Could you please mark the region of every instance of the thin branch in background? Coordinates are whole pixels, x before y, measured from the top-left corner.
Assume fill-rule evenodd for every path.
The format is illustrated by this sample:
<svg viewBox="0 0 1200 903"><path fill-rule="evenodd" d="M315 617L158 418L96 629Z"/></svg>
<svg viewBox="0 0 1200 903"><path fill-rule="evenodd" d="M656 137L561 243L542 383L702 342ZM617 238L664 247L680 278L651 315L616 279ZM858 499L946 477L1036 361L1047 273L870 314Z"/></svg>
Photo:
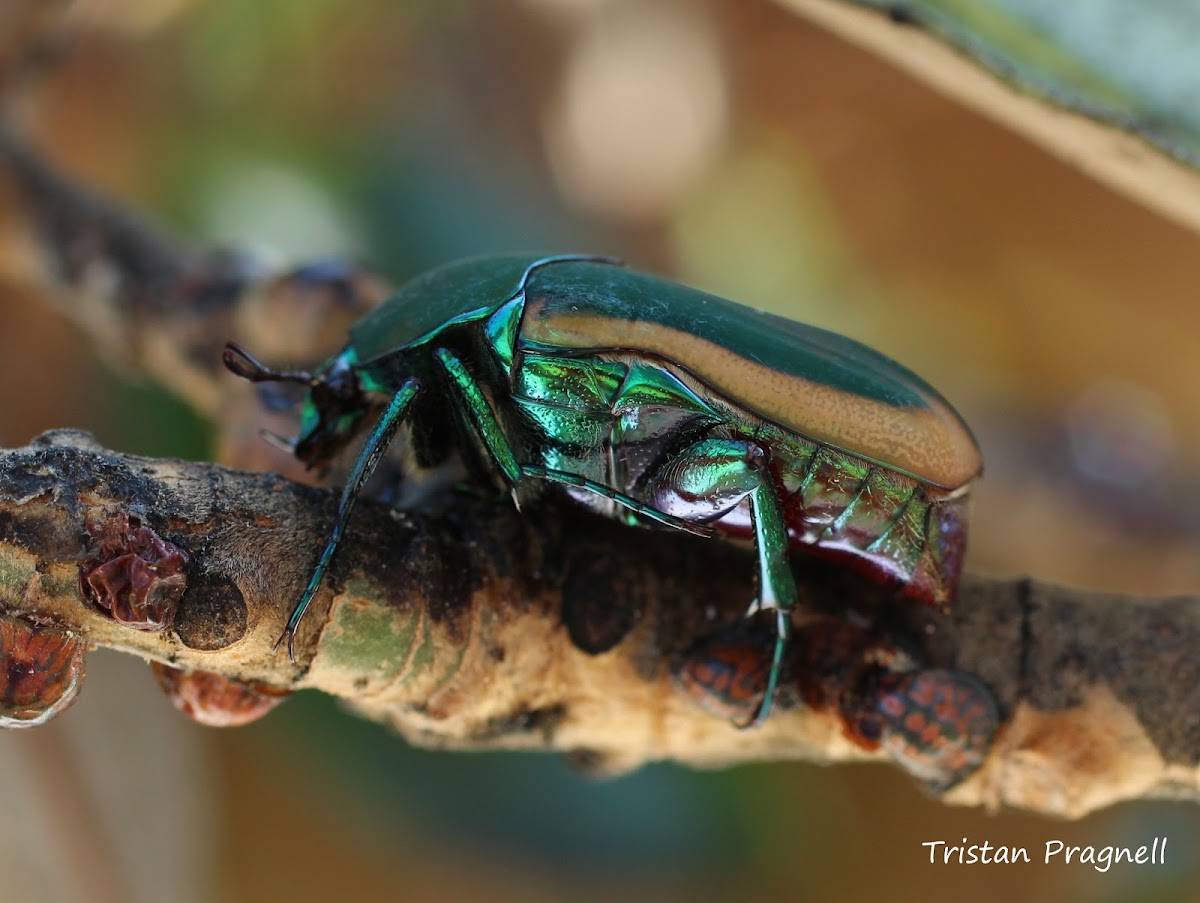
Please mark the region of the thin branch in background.
<svg viewBox="0 0 1200 903"><path fill-rule="evenodd" d="M857 3L850 0L777 0L781 5L873 55L891 62L896 68L1022 136L1104 184L1188 229L1200 230L1200 181L1195 170L1196 160L1157 133L1156 116L1145 116L1137 129L1131 121L1114 121L1112 114L1092 108L1081 100L1072 103L1016 79L1006 68L1002 55L991 57L982 36L953 42L904 4ZM1006 83L1004 76L1017 83Z"/></svg>
<svg viewBox="0 0 1200 903"><path fill-rule="evenodd" d="M282 271L269 267L250 255L229 249L200 253L145 218L60 174L0 123L0 177L20 200L27 243L37 250L44 296L90 334L99 352L124 370L142 371L178 393L200 412L214 416L226 408L230 398L248 394L221 367L221 349L233 337L262 350L318 361L337 347L350 323L388 295L388 283L361 267L341 260Z"/></svg>

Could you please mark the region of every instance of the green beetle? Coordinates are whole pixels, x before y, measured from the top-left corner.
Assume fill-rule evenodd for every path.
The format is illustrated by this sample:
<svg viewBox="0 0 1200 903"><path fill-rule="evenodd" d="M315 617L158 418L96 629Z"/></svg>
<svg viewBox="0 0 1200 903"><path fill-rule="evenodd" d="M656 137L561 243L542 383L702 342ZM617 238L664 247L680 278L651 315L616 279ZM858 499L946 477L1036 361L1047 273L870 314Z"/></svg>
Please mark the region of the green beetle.
<svg viewBox="0 0 1200 903"><path fill-rule="evenodd" d="M300 381L309 388L293 453L310 467L326 462L378 416L348 480L331 536L283 634L291 655L298 625L324 577L360 491L403 421L452 435L481 482L494 478L518 495L531 481L549 481L590 507L633 524L652 522L697 533L745 537L757 548L758 590L748 612L775 611L777 636L768 685L754 721L770 713L796 597L788 550L796 546L843 562L930 604L946 604L955 593L965 548L968 484L981 471L981 456L968 428L943 397L911 372L857 342L624 268L608 258L566 255L491 257L455 263L419 277L351 327L349 344L315 374L272 372L232 342L225 349L224 364L245 379Z"/></svg>

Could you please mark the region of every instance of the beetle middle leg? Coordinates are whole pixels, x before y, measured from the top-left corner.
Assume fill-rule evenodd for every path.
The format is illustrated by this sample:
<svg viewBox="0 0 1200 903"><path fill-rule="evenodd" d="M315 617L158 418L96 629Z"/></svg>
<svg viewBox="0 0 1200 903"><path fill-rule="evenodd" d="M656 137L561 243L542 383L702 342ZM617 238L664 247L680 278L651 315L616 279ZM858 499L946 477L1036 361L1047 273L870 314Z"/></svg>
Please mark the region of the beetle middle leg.
<svg viewBox="0 0 1200 903"><path fill-rule="evenodd" d="M608 498L650 519L671 527L706 537L712 535L709 529L686 518L677 517L611 487L585 478L579 475L539 465L519 463L500 424L474 378L459 359L445 348L436 350L435 355L448 374L450 379L488 452L511 486L528 476L583 488Z"/></svg>
<svg viewBox="0 0 1200 903"><path fill-rule="evenodd" d="M675 516L607 486L569 472L557 470L538 465L521 465L522 475L544 479L587 490L609 499L636 513L661 524L706 538L713 536L713 531L704 525L695 523L685 518Z"/></svg>
<svg viewBox="0 0 1200 903"><path fill-rule="evenodd" d="M763 448L750 440L710 437L692 444L675 455L651 478L646 495L655 507L686 519L704 522L719 519L748 499L753 528L755 549L758 562L758 595L747 612L748 616L767 609L775 610L777 635L765 693L755 716L745 727L761 724L769 715L782 668L784 652L791 632L790 612L794 606L797 593L789 561L789 538L781 505L767 468L767 455Z"/></svg>

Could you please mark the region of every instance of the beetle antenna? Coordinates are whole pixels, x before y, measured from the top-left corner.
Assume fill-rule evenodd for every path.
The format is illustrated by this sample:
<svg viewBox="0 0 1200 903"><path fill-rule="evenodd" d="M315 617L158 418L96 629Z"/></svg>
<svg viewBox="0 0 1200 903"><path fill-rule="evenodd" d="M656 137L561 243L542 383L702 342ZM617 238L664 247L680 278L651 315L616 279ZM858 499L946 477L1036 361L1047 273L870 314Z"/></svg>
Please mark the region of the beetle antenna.
<svg viewBox="0 0 1200 903"><path fill-rule="evenodd" d="M291 382L312 385L314 381L312 374L305 371L276 371L266 366L235 342L230 341L226 343L222 356L223 364L236 375L253 382Z"/></svg>

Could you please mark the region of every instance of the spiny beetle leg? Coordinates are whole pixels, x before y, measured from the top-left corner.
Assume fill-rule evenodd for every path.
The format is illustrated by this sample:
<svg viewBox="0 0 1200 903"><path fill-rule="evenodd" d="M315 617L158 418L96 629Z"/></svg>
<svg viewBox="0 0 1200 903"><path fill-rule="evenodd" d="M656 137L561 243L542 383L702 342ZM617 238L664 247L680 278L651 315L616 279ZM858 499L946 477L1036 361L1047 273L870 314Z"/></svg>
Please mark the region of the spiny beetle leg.
<svg viewBox="0 0 1200 903"><path fill-rule="evenodd" d="M778 684L784 651L790 635L790 613L795 604L796 590L790 567L788 552L789 539L780 504L771 485L764 475L764 481L751 494L751 510L754 524L755 546L759 561L759 597L755 605L776 610L776 642L768 684L755 719L744 727L750 727L762 723L769 716Z"/></svg>
<svg viewBox="0 0 1200 903"><path fill-rule="evenodd" d="M340 542L358 497L389 445L408 407L421 390L420 382L410 378L394 395L355 462L354 467L343 490L334 527L309 582L289 618L285 629L272 648L276 650L286 637L289 659L295 663L295 636L302 618L320 586Z"/></svg>
<svg viewBox="0 0 1200 903"><path fill-rule="evenodd" d="M657 509L630 496L605 485L568 472L560 471L536 465L521 465L521 474L588 490L618 503L632 511L664 525L706 538L714 535L714 531L709 527L683 519Z"/></svg>
<svg viewBox="0 0 1200 903"><path fill-rule="evenodd" d="M651 480L649 496L658 507L673 510L678 508L695 510L697 517L719 517L731 511L748 499L754 534L754 542L758 563L758 593L747 614L768 610L776 611L776 638L766 685L756 715L739 726L747 728L762 724L770 714L790 632L790 613L795 604L796 590L788 553L790 539L781 505L767 467L768 454L764 448L747 439L708 437L693 444L681 452Z"/></svg>
<svg viewBox="0 0 1200 903"><path fill-rule="evenodd" d="M784 655L790 636L790 606L789 609L776 608L776 625L774 649L771 659L766 686L761 697L758 709L753 718L739 726L740 729L748 729L763 724L771 712L781 675Z"/></svg>

